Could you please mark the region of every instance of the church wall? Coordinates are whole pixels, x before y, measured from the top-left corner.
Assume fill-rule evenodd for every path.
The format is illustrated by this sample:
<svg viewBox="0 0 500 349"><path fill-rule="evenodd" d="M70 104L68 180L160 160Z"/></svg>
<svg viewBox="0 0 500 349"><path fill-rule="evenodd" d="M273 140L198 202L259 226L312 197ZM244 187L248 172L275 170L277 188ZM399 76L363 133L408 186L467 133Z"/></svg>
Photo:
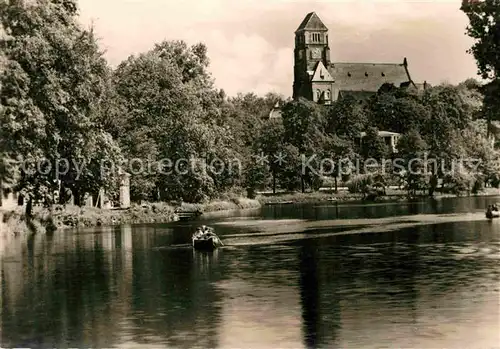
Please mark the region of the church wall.
<svg viewBox="0 0 500 349"><path fill-rule="evenodd" d="M317 94L318 89L319 90L322 98L324 98L325 102L325 103L334 101L336 99L333 99L334 93L334 83L328 82L314 82L312 85L312 95L313 99L311 99L315 102L319 101ZM327 100L327 92L329 92L329 97Z"/></svg>

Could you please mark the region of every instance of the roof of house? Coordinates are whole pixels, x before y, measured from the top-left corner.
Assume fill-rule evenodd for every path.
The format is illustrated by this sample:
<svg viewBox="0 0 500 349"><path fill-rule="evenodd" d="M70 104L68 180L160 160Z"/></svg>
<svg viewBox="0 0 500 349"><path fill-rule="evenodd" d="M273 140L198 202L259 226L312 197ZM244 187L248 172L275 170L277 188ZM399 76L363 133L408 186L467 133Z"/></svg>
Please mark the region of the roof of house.
<svg viewBox="0 0 500 349"><path fill-rule="evenodd" d="M343 91L354 91L377 92L384 83L389 83L393 84L397 87L406 82L411 82L411 78L407 69L406 58L403 64L392 63L332 63L328 68L329 71L339 89Z"/></svg>
<svg viewBox="0 0 500 349"><path fill-rule="evenodd" d="M270 119L274 118L278 118L282 117L282 112L281 108L274 108L270 111L269 116Z"/></svg>
<svg viewBox="0 0 500 349"><path fill-rule="evenodd" d="M329 31L328 30L328 29L314 11L310 13L308 13L297 29L296 32L304 30Z"/></svg>
<svg viewBox="0 0 500 349"><path fill-rule="evenodd" d="M278 101L273 107L270 111L268 116L270 119L274 118L278 118L282 117L282 111L280 102Z"/></svg>
<svg viewBox="0 0 500 349"><path fill-rule="evenodd" d="M399 133L387 131L378 131L378 136L381 137L395 136L399 136L401 134ZM366 136L366 132L361 132L360 135L361 137L365 137Z"/></svg>

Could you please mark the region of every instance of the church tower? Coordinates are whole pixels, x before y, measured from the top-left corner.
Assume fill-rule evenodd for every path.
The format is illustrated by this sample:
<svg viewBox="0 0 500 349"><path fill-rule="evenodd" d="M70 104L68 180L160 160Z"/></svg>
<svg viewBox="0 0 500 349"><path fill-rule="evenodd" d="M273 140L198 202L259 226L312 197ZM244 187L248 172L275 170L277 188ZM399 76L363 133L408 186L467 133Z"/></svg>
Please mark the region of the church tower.
<svg viewBox="0 0 500 349"><path fill-rule="evenodd" d="M330 63L330 50L328 42L328 29L319 18L315 12L310 12L304 19L295 32L294 69L293 99L296 99L300 97L304 97L311 100L318 99L313 94L313 76L321 61L322 66L327 74Z"/></svg>
<svg viewBox="0 0 500 349"><path fill-rule="evenodd" d="M349 95L359 100L363 100L376 93L385 84L391 84L397 87L405 87L418 88L411 78L408 69L408 64L406 58L400 63L372 63L350 62L331 62L328 38L328 29L315 12L310 12L304 19L295 32L294 67L293 98L296 100L301 97L322 105L330 105L339 99Z"/></svg>

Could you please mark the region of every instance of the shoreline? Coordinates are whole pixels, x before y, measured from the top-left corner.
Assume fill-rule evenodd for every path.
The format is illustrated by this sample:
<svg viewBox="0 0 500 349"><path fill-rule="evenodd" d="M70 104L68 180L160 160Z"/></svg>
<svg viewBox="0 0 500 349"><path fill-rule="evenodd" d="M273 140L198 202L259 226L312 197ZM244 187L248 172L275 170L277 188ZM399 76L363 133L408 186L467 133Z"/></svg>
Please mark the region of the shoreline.
<svg viewBox="0 0 500 349"><path fill-rule="evenodd" d="M418 195L412 198L408 198L407 192L398 190L387 190L386 195L382 195L373 200L364 199L362 194L352 194L346 191L342 191L337 193L329 192L283 193L271 194L273 193L259 194L256 199L263 205L294 204L309 204L330 202L331 203L352 203L356 202L369 204L374 203L409 202L431 199L428 195ZM461 195L442 193L435 193L432 199L437 200L446 198L481 197L500 196L500 189L493 188L489 188L477 194Z"/></svg>
<svg viewBox="0 0 500 349"><path fill-rule="evenodd" d="M49 208L35 207L33 218L27 220L22 207L11 210L0 210L0 240L8 240L12 237L25 236L41 233L50 233L70 229L99 227L104 226L115 226L125 224L158 223L167 223L179 221L179 213L197 211L209 215L221 213L227 213L250 209L257 209L261 207L261 203L257 200L245 198L236 198L229 200L216 200L201 204L182 203L177 205L161 202L154 203L134 204L128 209L106 209L68 205L55 205Z"/></svg>
<svg viewBox="0 0 500 349"><path fill-rule="evenodd" d="M15 237L41 233L47 233L69 229L86 228L105 226L115 226L125 224L164 223L179 221L179 213L199 211L205 217L211 218L228 215L243 210L259 209L264 206L290 204L343 203L359 203L366 204L381 203L400 203L425 200L431 199L424 194L409 200L405 192L393 191L379 197L375 201L364 200L362 195L345 192L334 193L324 192L260 194L254 199L240 197L229 200L215 200L207 203L199 204L182 203L177 205L161 202L154 203L134 204L129 209L105 209L86 207L56 205L49 208L34 208L34 217L30 220L26 219L21 207L10 211L0 209L0 239L5 240ZM488 188L489 189L475 195L461 196L439 193L434 196L435 200L446 198L469 197L489 197L500 196L500 189Z"/></svg>

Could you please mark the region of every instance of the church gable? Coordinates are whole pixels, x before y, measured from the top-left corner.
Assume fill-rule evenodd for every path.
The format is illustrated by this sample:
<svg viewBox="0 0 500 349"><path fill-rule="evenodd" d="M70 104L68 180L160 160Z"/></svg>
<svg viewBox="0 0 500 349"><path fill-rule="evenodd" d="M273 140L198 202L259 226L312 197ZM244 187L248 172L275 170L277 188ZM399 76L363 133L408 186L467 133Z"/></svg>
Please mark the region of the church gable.
<svg viewBox="0 0 500 349"><path fill-rule="evenodd" d="M337 86L340 90L349 91L364 91L377 92L381 86L385 83L393 84L398 87L405 83L411 83L411 78L407 72L406 60L404 64L384 63L332 63L328 69Z"/></svg>
<svg viewBox="0 0 500 349"><path fill-rule="evenodd" d="M333 82L334 80L330 74L328 70L321 61L319 61L311 80L313 82Z"/></svg>

